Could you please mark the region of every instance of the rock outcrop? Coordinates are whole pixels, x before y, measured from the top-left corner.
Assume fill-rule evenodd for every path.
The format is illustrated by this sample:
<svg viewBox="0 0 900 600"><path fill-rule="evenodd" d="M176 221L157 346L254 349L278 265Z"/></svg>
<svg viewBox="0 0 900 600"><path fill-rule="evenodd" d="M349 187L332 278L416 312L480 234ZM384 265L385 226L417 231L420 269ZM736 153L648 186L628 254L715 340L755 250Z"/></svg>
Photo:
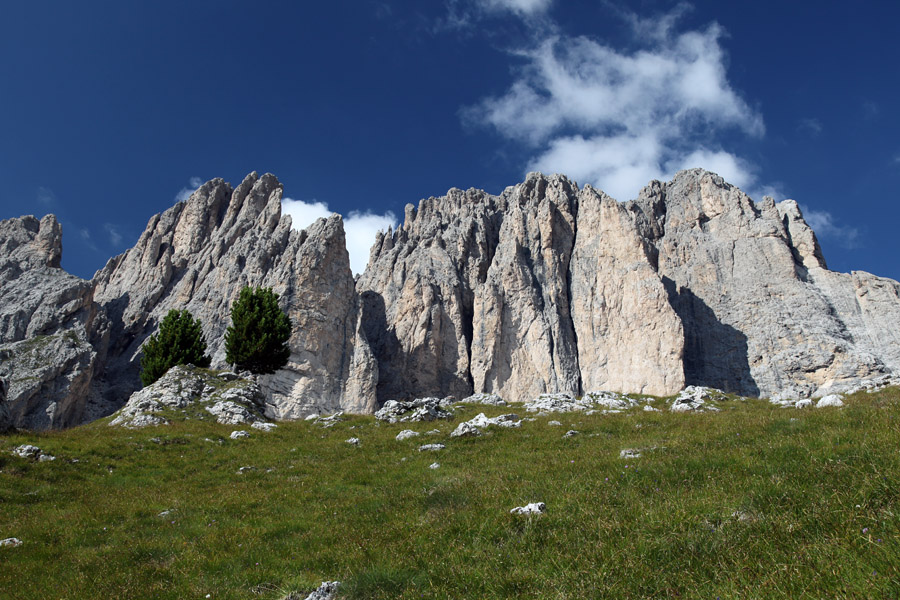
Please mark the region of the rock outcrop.
<svg viewBox="0 0 900 600"><path fill-rule="evenodd" d="M201 321L214 368L225 368L224 333L230 322L230 307L244 285L271 287L281 298L281 305L292 321L291 354L287 367L259 381L266 394L266 413L273 418L298 418L312 412L346 410L365 412L374 410L374 384L378 371L360 332L357 301L340 215L320 220L303 231L292 230L290 217L281 215L282 186L273 175L252 173L235 189L219 178L203 184L189 199L152 218L134 248L113 259L95 276L95 300L106 309L113 321L109 364L106 380L109 396L120 397L138 388L140 347L170 309L187 309Z"/></svg>
<svg viewBox="0 0 900 600"><path fill-rule="evenodd" d="M844 274L828 271L817 240L793 201L757 203L713 173L695 169L679 172L670 183L651 182L634 201L619 203L589 186L580 189L564 177L529 174L525 182L494 196L475 190L451 190L446 197L407 206L405 224L375 241L369 265L357 286L361 295L381 307L371 338L380 369L379 399L436 392L497 393L509 400L531 399L542 393L564 392L577 396L588 389L670 395L689 385L702 385L745 395L772 395L786 390L803 397L838 391L896 371L900 360L900 283L859 272Z"/></svg>
<svg viewBox="0 0 900 600"><path fill-rule="evenodd" d="M235 188L218 178L203 184L189 199L152 218L134 248L110 260L89 283L60 270L61 230L53 216L0 221L0 377L10 380L7 407L14 425L27 428L63 427L112 412L137 390L141 346L170 309L188 309L201 320L215 369L225 367L224 338L232 303L244 285L273 287L293 323L290 361L283 370L257 378L268 418L291 419L316 414L375 412L400 420L440 418L450 397L529 403L537 410L621 410L639 400L604 392L674 395L686 386L705 386L736 394L799 399L847 391L900 377L900 283L861 272L829 272L817 239L794 201L753 200L714 174L698 169L679 172L671 182L651 182L636 199L622 204L589 186L581 188L562 175L529 174L524 182L495 195L478 190L450 190L446 196L407 205L404 224L377 236L366 271L355 281L350 270L341 217L334 215L298 232L281 212L282 188L274 176L251 174ZM227 421L241 420L242 412L224 401L212 409Z"/></svg>
<svg viewBox="0 0 900 600"><path fill-rule="evenodd" d="M92 283L67 273L60 268L62 249L62 230L54 216L48 215L39 221L31 216L0 221L0 377L8 380L7 408L16 427L39 429L67 427L102 414L104 407L89 404L92 381L102 362L108 339L108 326L103 312L94 301Z"/></svg>

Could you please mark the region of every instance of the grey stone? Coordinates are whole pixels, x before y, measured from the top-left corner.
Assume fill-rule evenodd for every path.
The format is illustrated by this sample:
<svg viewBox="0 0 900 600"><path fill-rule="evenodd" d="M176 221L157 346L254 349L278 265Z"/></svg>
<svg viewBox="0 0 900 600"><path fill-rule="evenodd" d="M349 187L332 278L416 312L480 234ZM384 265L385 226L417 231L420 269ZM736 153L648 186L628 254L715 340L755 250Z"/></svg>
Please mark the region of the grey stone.
<svg viewBox="0 0 900 600"><path fill-rule="evenodd" d="M478 393L469 396L460 401L462 403L482 404L496 406L506 406L507 402L502 399L499 395L495 394Z"/></svg>
<svg viewBox="0 0 900 600"><path fill-rule="evenodd" d="M619 459L633 459L638 458L642 456L642 452L637 449L624 449L620 451Z"/></svg>
<svg viewBox="0 0 900 600"><path fill-rule="evenodd" d="M28 444L24 444L17 447L13 450L13 454L22 458L37 460L42 453L41 449L36 446Z"/></svg>
<svg viewBox="0 0 900 600"><path fill-rule="evenodd" d="M446 445L438 443L434 443L432 444L427 444L419 446L418 450L419 452L428 451L436 451L443 450Z"/></svg>
<svg viewBox="0 0 900 600"><path fill-rule="evenodd" d="M418 432L411 430L404 430L397 434L395 439L398 441L402 441L410 438L419 436L420 434Z"/></svg>
<svg viewBox="0 0 900 600"><path fill-rule="evenodd" d="M570 430L565 433L563 437L566 438L571 438L576 436L580 434L581 433L576 430Z"/></svg>
<svg viewBox="0 0 900 600"><path fill-rule="evenodd" d="M434 470L440 468L440 464L436 462L434 463L430 464L428 468Z"/></svg>
<svg viewBox="0 0 900 600"><path fill-rule="evenodd" d="M234 440L244 438L249 438L250 436L249 432L242 430L233 431L230 435L230 438Z"/></svg>
<svg viewBox="0 0 900 600"><path fill-rule="evenodd" d="M360 446L361 442L359 438L353 437L352 437L348 439L347 438L346 443L354 446Z"/></svg>
<svg viewBox="0 0 900 600"><path fill-rule="evenodd" d="M7 547L14 548L22 545L23 543L19 538L11 537L0 540L0 547Z"/></svg>
<svg viewBox="0 0 900 600"><path fill-rule="evenodd" d="M256 421L251 424L251 428L259 430L265 432L270 432L277 428L277 426L275 423Z"/></svg>
<svg viewBox="0 0 900 600"><path fill-rule="evenodd" d="M326 581L321 583L319 587L307 596L304 600L334 600L339 589L340 585L340 581Z"/></svg>
<svg viewBox="0 0 900 600"><path fill-rule="evenodd" d="M544 502L528 503L524 506L514 508L509 511L511 514L530 515L542 514L546 512L546 506Z"/></svg>
<svg viewBox="0 0 900 600"><path fill-rule="evenodd" d="M215 416L218 423L228 425L247 424L252 423L257 420L257 417L244 407L230 400L221 400L210 406L205 407L205 410Z"/></svg>
<svg viewBox="0 0 900 600"><path fill-rule="evenodd" d="M815 405L816 408L831 407L842 407L844 404L840 395L833 394L822 397L818 400Z"/></svg>

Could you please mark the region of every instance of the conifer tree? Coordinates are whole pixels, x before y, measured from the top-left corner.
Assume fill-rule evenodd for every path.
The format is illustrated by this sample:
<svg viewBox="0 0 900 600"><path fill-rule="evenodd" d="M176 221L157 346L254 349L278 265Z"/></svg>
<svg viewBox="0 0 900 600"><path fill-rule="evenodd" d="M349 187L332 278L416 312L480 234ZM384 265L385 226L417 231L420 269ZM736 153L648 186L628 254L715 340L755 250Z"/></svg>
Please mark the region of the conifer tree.
<svg viewBox="0 0 900 600"><path fill-rule="evenodd" d="M189 311L172 309L164 318L157 333L150 337L143 347L141 379L144 386L148 386L157 380L173 366L191 364L201 367L208 367L212 359L205 354L207 345L203 339L201 321L194 319Z"/></svg>
<svg viewBox="0 0 900 600"><path fill-rule="evenodd" d="M286 365L291 352L287 344L291 334L291 321L278 305L278 296L269 288L258 288L244 287L232 307L231 313L232 323L226 331L225 338L226 361L238 370L248 370L254 373L272 373Z"/></svg>

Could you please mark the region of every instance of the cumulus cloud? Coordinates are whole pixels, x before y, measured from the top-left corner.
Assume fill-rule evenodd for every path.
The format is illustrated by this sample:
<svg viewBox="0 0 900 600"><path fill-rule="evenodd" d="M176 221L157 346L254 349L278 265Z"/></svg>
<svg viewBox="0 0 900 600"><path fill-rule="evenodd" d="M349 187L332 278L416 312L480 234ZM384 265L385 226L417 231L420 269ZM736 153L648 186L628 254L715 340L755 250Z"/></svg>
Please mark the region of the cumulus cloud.
<svg viewBox="0 0 900 600"><path fill-rule="evenodd" d="M726 55L719 41L725 32L715 22L702 30L676 32L677 18L686 8L682 6L654 20L625 15L639 49L622 51L586 37L549 36L532 46L512 53L525 62L505 94L488 98L462 111L463 120L490 127L509 140L524 143L532 152L526 169L565 173L582 183L591 183L621 200L632 197L653 178L668 178L679 168L699 166L720 172L727 180L748 185L754 181L752 164L718 145L715 134L728 130L759 138L764 132L763 118L731 87L726 74Z"/></svg>
<svg viewBox="0 0 900 600"><path fill-rule="evenodd" d="M351 269L354 274L359 274L364 270L368 261L370 248L374 242L376 233L398 225L395 214L389 211L383 214L377 214L370 211L351 211L344 219L344 227ZM308 202L286 198L282 200L282 212L291 216L293 229L303 230L320 218L326 218L334 213L328 207L326 203L317 201Z"/></svg>
<svg viewBox="0 0 900 600"><path fill-rule="evenodd" d="M855 248L859 246L859 230L855 227L839 225L831 213L823 210L815 210L801 204L801 209L808 225L816 232L817 236L828 239L833 239L847 249Z"/></svg>

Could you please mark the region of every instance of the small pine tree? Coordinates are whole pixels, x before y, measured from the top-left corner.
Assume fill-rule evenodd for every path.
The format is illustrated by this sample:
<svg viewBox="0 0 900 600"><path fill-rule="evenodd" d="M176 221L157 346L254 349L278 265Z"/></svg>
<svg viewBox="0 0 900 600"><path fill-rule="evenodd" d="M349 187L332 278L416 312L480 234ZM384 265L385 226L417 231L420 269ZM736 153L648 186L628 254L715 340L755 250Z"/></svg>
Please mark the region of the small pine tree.
<svg viewBox="0 0 900 600"><path fill-rule="evenodd" d="M201 367L208 367L212 359L204 354L207 347L202 334L202 327L199 319L195 320L189 311L172 309L164 318L157 333L149 338L143 347L141 379L144 386L148 386L157 380L173 366L191 364Z"/></svg>
<svg viewBox="0 0 900 600"><path fill-rule="evenodd" d="M234 302L231 312L232 322L225 334L226 361L231 364L238 370L248 370L254 373L272 373L286 365L291 352L287 344L291 334L291 321L278 305L278 296L269 288L257 288L245 287L241 290L238 300Z"/></svg>

